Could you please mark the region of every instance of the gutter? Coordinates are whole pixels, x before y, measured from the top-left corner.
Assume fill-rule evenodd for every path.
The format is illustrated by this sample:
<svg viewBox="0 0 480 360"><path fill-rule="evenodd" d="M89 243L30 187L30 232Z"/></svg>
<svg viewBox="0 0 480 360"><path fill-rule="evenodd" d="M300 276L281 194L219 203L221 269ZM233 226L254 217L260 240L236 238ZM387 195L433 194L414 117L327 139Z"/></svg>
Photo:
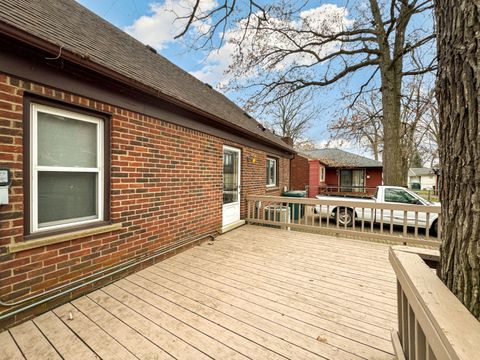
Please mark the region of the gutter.
<svg viewBox="0 0 480 360"><path fill-rule="evenodd" d="M59 59L63 59L80 66L88 69L149 95L151 95L181 108L212 120L227 127L238 131L243 134L254 138L273 147L287 151L291 154L295 154L294 150L286 146L284 147L277 143L243 128L227 121L219 117L197 108L182 101L152 88L95 62L89 59L88 54L81 54L68 50L64 49L63 45L57 45L33 35L5 22L0 20L0 32L14 39L49 53L55 56L55 60Z"/></svg>

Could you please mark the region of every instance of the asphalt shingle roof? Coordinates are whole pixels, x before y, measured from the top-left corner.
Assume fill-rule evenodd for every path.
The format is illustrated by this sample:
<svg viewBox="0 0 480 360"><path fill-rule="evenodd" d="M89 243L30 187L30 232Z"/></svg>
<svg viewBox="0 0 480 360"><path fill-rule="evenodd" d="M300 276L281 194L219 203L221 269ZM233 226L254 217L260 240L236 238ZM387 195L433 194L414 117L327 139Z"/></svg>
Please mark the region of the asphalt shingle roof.
<svg viewBox="0 0 480 360"><path fill-rule="evenodd" d="M339 149L332 149L318 149L309 151L305 151L301 152L308 158L318 160L330 167L382 167L382 163L378 161L371 159Z"/></svg>
<svg viewBox="0 0 480 360"><path fill-rule="evenodd" d="M429 168L421 167L423 168L410 168L409 171L409 176L419 176L434 175L435 173L435 171L433 169Z"/></svg>
<svg viewBox="0 0 480 360"><path fill-rule="evenodd" d="M143 44L73 0L0 0L0 21L56 45L65 50L75 53L92 62L114 71L128 78L195 108L233 124L252 134L267 139L285 149L293 150L277 136L267 130L264 131L257 121L246 115L242 109L222 95L172 63L162 56L151 51Z"/></svg>

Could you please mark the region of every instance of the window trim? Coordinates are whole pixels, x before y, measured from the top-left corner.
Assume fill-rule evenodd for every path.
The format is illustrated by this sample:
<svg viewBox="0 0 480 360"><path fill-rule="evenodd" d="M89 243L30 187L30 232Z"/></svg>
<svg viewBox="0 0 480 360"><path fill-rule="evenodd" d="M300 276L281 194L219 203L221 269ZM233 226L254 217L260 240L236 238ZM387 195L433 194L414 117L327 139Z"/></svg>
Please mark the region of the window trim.
<svg viewBox="0 0 480 360"><path fill-rule="evenodd" d="M267 164L267 166L269 161L273 161L274 163L274 170L275 168L274 177L274 182L272 183L266 183L266 187L269 188L279 187L278 186L278 159L270 156L267 156L266 160ZM268 171L266 175L266 180L268 181L269 176Z"/></svg>
<svg viewBox="0 0 480 360"><path fill-rule="evenodd" d="M23 179L24 209L24 234L23 239L27 240L76 231L103 226L111 224L110 217L110 194L111 132L111 114L109 113L91 109L85 106L75 105L64 101L26 92L24 95L23 128L23 134L24 143L23 152L24 158L23 165L24 175ZM102 144L101 148L103 167L102 181L103 189L103 193L101 197L99 193L97 204L102 201L102 212L103 218L99 217L85 221L65 224L62 226L40 228L38 231L34 231L32 224L33 219L32 216L33 205L31 201L33 195L32 188L35 185L32 183L33 173L31 168L32 162L31 149L33 149L32 139L33 135L31 130L33 121L32 116L32 106L33 104L49 107L66 112L72 113L76 116L84 116L98 119L98 121L103 122L103 133L101 138L97 130L97 145ZM101 154L97 152L97 160Z"/></svg>
<svg viewBox="0 0 480 360"><path fill-rule="evenodd" d="M325 183L326 175L326 170L325 166L324 166L320 164L319 169L319 182L320 184Z"/></svg>

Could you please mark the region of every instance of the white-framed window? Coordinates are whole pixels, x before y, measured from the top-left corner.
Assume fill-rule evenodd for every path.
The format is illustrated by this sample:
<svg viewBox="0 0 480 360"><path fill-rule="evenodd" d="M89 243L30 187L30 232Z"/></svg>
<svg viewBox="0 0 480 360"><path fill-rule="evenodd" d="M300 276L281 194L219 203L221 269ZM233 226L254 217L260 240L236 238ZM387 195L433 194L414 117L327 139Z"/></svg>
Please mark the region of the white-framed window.
<svg viewBox="0 0 480 360"><path fill-rule="evenodd" d="M104 162L104 118L88 115L41 104L31 103L30 111L30 232L35 233L48 230L52 230L104 220L104 179L105 175Z"/></svg>
<svg viewBox="0 0 480 360"><path fill-rule="evenodd" d="M273 187L277 186L277 178L278 180L277 171L277 159L269 157L267 157L266 166L266 186L269 187Z"/></svg>
<svg viewBox="0 0 480 360"><path fill-rule="evenodd" d="M319 171L319 181L320 183L324 183L325 181L325 167L321 165L320 164Z"/></svg>

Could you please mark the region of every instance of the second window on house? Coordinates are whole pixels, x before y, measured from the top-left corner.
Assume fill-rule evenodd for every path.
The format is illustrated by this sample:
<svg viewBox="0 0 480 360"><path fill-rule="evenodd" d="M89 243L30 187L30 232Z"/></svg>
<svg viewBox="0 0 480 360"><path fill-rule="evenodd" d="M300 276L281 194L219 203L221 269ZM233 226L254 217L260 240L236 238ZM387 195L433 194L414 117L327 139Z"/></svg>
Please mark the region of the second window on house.
<svg viewBox="0 0 480 360"><path fill-rule="evenodd" d="M268 157L266 163L266 184L268 187L272 187L277 186L277 178L278 180L277 171L277 159Z"/></svg>
<svg viewBox="0 0 480 360"><path fill-rule="evenodd" d="M30 232L34 233L39 231L50 230L104 220L104 176L104 119L40 104L31 104L30 141L30 211Z"/></svg>

